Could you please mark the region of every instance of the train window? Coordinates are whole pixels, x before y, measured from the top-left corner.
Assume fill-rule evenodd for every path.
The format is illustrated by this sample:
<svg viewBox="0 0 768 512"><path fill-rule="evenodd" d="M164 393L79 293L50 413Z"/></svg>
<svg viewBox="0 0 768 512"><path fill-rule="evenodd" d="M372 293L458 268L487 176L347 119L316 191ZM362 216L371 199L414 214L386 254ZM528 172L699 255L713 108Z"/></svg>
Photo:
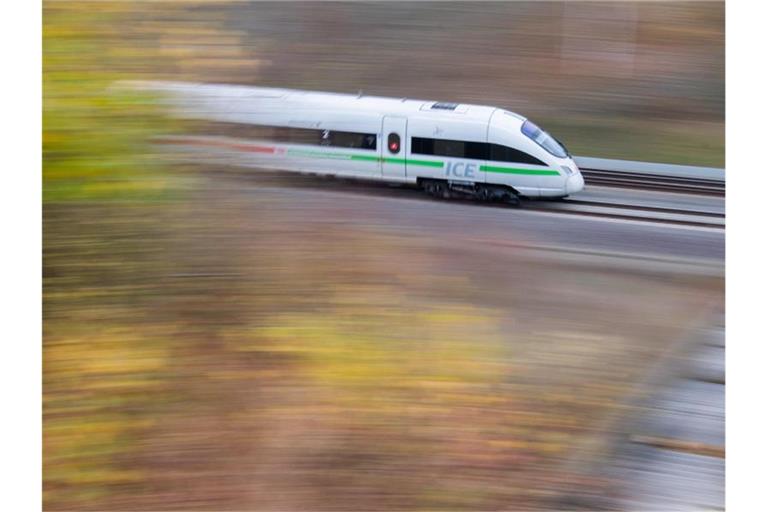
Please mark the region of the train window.
<svg viewBox="0 0 768 512"><path fill-rule="evenodd" d="M535 142L551 154L560 158L565 158L569 156L567 151L562 144L529 120L526 120L523 124L521 128L522 133Z"/></svg>
<svg viewBox="0 0 768 512"><path fill-rule="evenodd" d="M218 136L245 139L257 139L283 143L329 146L359 149L376 150L377 146L377 135L373 133L364 133L289 127L261 125L235 122L207 121L193 124L187 131L192 134L203 136Z"/></svg>
<svg viewBox="0 0 768 512"><path fill-rule="evenodd" d="M545 166L546 164L537 158L522 151L498 144L490 144L490 160L495 161L520 163Z"/></svg>
<svg viewBox="0 0 768 512"><path fill-rule="evenodd" d="M465 143L465 158L484 160L488 159L489 153L489 146L487 143L473 142L469 141Z"/></svg>
<svg viewBox="0 0 768 512"><path fill-rule="evenodd" d="M371 134L351 132L334 131L330 131L330 139L329 146L362 149L376 150L376 134Z"/></svg>
<svg viewBox="0 0 768 512"><path fill-rule="evenodd" d="M419 154L465 158L483 160L487 159L489 151L487 143L470 141L466 141L413 137L411 141L411 149L412 153Z"/></svg>
<svg viewBox="0 0 768 512"><path fill-rule="evenodd" d="M280 142L296 144L301 144L314 145L321 144L323 132L320 130L300 128L281 127L277 130L278 132L275 142Z"/></svg>
<svg viewBox="0 0 768 512"><path fill-rule="evenodd" d="M430 155L434 155L434 139L425 138L417 137L411 137L411 152L415 154Z"/></svg>
<svg viewBox="0 0 768 512"><path fill-rule="evenodd" d="M396 154L400 152L401 141L400 136L396 133L391 133L388 135L388 139L387 143L389 152L393 154Z"/></svg>
<svg viewBox="0 0 768 512"><path fill-rule="evenodd" d="M436 139L434 142L434 154L443 156L454 157L465 157L465 143L462 141Z"/></svg>

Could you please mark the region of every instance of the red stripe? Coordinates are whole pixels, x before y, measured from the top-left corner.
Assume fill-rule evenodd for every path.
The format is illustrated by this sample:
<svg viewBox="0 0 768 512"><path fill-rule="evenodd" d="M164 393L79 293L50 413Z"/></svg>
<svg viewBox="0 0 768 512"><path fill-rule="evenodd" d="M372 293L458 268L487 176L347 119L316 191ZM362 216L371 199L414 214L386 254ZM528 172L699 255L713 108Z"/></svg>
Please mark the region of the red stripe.
<svg viewBox="0 0 768 512"><path fill-rule="evenodd" d="M233 149L244 151L260 153L275 153L275 147L260 146L244 144L232 144L228 146Z"/></svg>

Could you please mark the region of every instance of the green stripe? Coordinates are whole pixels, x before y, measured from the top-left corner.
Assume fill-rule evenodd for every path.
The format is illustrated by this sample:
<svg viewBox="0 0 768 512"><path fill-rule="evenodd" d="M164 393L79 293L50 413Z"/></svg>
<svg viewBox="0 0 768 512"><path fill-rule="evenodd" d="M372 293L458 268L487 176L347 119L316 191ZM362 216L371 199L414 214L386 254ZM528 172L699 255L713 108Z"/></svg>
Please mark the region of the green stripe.
<svg viewBox="0 0 768 512"><path fill-rule="evenodd" d="M408 165L415 165L429 167L434 167L441 168L444 166L444 162L440 161L422 160L405 159L397 158L385 157L383 160L388 163L404 163Z"/></svg>
<svg viewBox="0 0 768 512"><path fill-rule="evenodd" d="M403 164L428 167L443 168L445 163L441 161L408 159L403 158L385 157L334 152L329 152L295 149L289 149L287 154L291 156L298 156L331 159L337 159L357 161L376 162L383 162L395 164ZM486 172L506 174L529 175L551 175L556 176L560 174L558 171L549 169L530 169L503 167L485 165L481 165L480 170Z"/></svg>
<svg viewBox="0 0 768 512"><path fill-rule="evenodd" d="M354 159L355 155L333 152L327 152L306 150L294 149L289 149L286 153L290 156L300 156L320 158L337 159L344 159L349 160ZM365 158L373 158L374 160L378 157L360 157Z"/></svg>
<svg viewBox="0 0 768 512"><path fill-rule="evenodd" d="M558 175L560 174L557 170L544 169L546 170L531 169L513 168L483 165L479 166L481 171L496 173L509 174L532 175Z"/></svg>
<svg viewBox="0 0 768 512"><path fill-rule="evenodd" d="M364 161L377 162L381 160L378 156L358 155L350 155L350 159L354 161Z"/></svg>
<svg viewBox="0 0 768 512"><path fill-rule="evenodd" d="M372 156L334 152L328 152L294 149L289 149L287 153L290 156L296 156L335 159L339 159L356 161L379 162L414 165L442 168L444 164L440 161L420 160L416 160L400 158Z"/></svg>

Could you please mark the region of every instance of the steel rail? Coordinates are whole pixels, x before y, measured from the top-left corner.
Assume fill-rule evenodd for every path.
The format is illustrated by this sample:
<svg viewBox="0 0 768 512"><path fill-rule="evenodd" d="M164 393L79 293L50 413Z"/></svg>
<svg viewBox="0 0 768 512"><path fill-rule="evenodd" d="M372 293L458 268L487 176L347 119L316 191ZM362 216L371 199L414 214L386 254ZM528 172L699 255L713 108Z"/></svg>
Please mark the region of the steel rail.
<svg viewBox="0 0 768 512"><path fill-rule="evenodd" d="M549 214L571 215L618 220L629 220L661 224L720 229L724 229L724 214L683 208L671 208L616 202L587 201L576 199L565 199L560 201L531 200L521 203L521 209ZM360 193L411 199L429 199L417 187L400 184L394 185L372 180L349 178L334 178L308 173L293 173L285 171L275 171L265 175L243 172L245 168L237 166L218 167L216 175L224 174L238 179L274 181L275 185L303 188L331 190L341 192ZM451 200L463 203L477 203L474 199L457 197ZM510 208L502 203L481 203L489 207ZM602 208L615 211L595 211L590 208ZM649 216L650 212L670 217ZM673 215L690 217L688 218L672 217ZM190 164L194 167L201 164Z"/></svg>
<svg viewBox="0 0 768 512"><path fill-rule="evenodd" d="M642 214L646 210L642 208L637 208L630 205L619 207L621 211L613 212L558 208L547 206L542 203L538 203L533 205L525 204L523 209L554 214L589 217L619 220L627 220L658 224L664 224L724 230L726 224L711 221L709 217L702 217L694 213L687 212L684 214L692 218L654 217ZM639 214L633 214L636 210Z"/></svg>
<svg viewBox="0 0 768 512"><path fill-rule="evenodd" d="M673 208L644 205L640 205L628 203L617 203L598 201L589 201L569 198L563 201L562 204L578 205L585 206L606 208L625 209L660 213L665 214L673 214L720 218L725 218L725 213L679 208Z"/></svg>
<svg viewBox="0 0 768 512"><path fill-rule="evenodd" d="M611 171L582 168L581 171L587 185L598 185L625 188L639 189L712 196L725 196L725 182L716 180L646 174L618 171Z"/></svg>

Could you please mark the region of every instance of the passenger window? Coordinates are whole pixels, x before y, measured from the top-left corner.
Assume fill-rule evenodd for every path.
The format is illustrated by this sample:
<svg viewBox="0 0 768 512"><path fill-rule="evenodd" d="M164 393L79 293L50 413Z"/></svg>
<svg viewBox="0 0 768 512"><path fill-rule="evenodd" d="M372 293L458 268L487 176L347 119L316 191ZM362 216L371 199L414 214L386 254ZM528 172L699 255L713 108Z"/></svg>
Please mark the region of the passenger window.
<svg viewBox="0 0 768 512"><path fill-rule="evenodd" d="M488 159L489 155L489 146L487 143L475 142L465 142L465 157L472 159L484 160Z"/></svg>
<svg viewBox="0 0 768 512"><path fill-rule="evenodd" d="M330 133L330 146L339 147L361 149L375 149L376 145L375 134L368 134L352 132L332 131Z"/></svg>
<svg viewBox="0 0 768 512"><path fill-rule="evenodd" d="M190 129L190 133L198 135L211 135L247 139L260 139L283 143L327 146L371 150L377 150L377 135L373 133L365 133L338 131L332 130L263 125L235 122L211 121L193 125Z"/></svg>
<svg viewBox="0 0 768 512"><path fill-rule="evenodd" d="M535 157L522 151L498 144L491 144L490 160L494 161L518 163L546 166L546 164L542 161Z"/></svg>
<svg viewBox="0 0 768 512"><path fill-rule="evenodd" d="M389 152L393 154L398 154L400 151L400 145L401 143L399 134L394 133L390 133L388 136L388 144L387 142Z"/></svg>
<svg viewBox="0 0 768 512"><path fill-rule="evenodd" d="M481 142L425 138L413 137L412 142L411 151L416 154L420 154L484 160L488 159L489 149L488 144Z"/></svg>
<svg viewBox="0 0 768 512"><path fill-rule="evenodd" d="M434 144L434 154L449 157L458 157L462 158L465 157L465 143L462 141L447 140L435 139Z"/></svg>
<svg viewBox="0 0 768 512"><path fill-rule="evenodd" d="M375 134L367 134L364 138L362 149L370 149L375 150L376 148L376 140L377 138Z"/></svg>
<svg viewBox="0 0 768 512"><path fill-rule="evenodd" d="M434 155L434 139L423 138L419 137L412 137L411 142L411 152L415 154Z"/></svg>

